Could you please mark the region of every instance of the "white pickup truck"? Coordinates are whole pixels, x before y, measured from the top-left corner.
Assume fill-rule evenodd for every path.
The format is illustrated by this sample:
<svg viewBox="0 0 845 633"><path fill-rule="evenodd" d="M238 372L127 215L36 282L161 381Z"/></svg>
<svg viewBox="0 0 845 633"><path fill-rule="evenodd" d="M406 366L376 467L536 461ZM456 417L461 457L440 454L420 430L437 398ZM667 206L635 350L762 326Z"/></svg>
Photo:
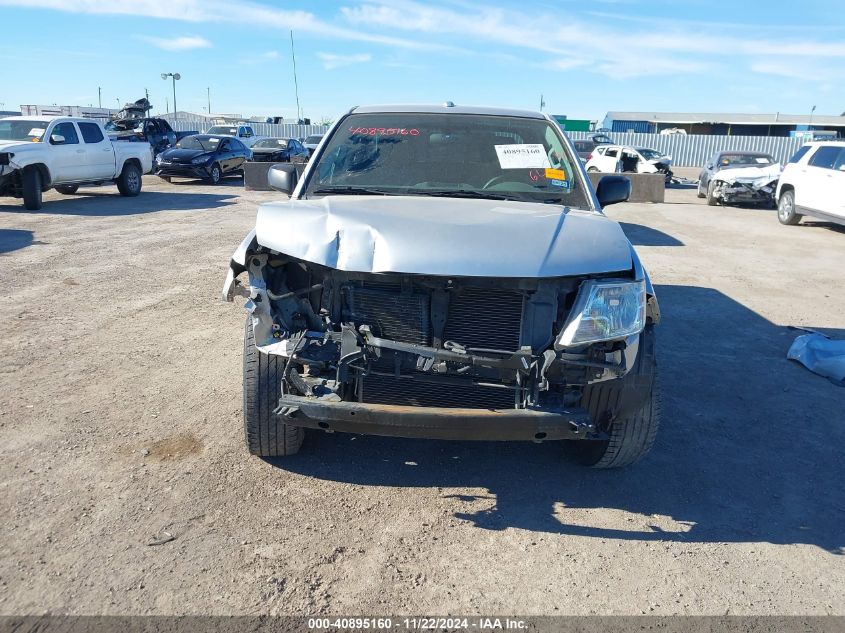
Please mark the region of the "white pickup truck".
<svg viewBox="0 0 845 633"><path fill-rule="evenodd" d="M137 196L141 190L143 174L152 171L152 151L148 143L111 142L101 123L90 119L67 117L8 117L0 119L0 196L22 197L26 210L39 210L42 206L42 193L52 188L63 194L74 194L80 186L101 185L115 183L122 196Z"/></svg>

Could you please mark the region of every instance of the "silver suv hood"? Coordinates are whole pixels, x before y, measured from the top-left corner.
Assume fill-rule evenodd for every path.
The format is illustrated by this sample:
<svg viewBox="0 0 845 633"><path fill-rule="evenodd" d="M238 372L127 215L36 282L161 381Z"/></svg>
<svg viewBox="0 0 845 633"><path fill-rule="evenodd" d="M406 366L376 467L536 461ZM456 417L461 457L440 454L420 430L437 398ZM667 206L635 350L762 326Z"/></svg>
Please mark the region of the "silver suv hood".
<svg viewBox="0 0 845 633"><path fill-rule="evenodd" d="M415 274L498 277L552 277L624 271L632 268L631 246L618 223L599 213L565 209L560 206L536 203L408 196L331 196L318 199L268 203L259 208L256 223L256 238L259 245L303 260L350 272L401 272Z"/></svg>

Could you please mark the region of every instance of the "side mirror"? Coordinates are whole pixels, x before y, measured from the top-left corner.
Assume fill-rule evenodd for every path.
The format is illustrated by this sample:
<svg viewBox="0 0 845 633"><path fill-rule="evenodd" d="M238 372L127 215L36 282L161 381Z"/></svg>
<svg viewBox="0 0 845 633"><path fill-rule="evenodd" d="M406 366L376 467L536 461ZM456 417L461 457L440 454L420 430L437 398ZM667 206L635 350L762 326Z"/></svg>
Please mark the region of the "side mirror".
<svg viewBox="0 0 845 633"><path fill-rule="evenodd" d="M602 207L628 200L631 193L631 182L626 176L603 176L596 187L596 194L599 202Z"/></svg>
<svg viewBox="0 0 845 633"><path fill-rule="evenodd" d="M66 140L64 136L57 134L52 134L50 138L50 142L54 145L58 145L65 144Z"/></svg>
<svg viewBox="0 0 845 633"><path fill-rule="evenodd" d="M271 189L290 195L296 187L298 180L298 174L295 165L287 163L273 164L268 171L268 184Z"/></svg>

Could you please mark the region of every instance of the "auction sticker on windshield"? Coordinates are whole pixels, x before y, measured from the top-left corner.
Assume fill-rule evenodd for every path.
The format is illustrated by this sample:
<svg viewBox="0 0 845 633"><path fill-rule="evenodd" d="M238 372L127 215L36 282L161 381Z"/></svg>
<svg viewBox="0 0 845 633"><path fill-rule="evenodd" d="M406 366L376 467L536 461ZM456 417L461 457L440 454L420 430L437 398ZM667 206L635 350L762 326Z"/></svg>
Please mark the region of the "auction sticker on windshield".
<svg viewBox="0 0 845 633"><path fill-rule="evenodd" d="M500 165L501 169L546 168L551 166L543 144L510 144L506 145L494 145Z"/></svg>

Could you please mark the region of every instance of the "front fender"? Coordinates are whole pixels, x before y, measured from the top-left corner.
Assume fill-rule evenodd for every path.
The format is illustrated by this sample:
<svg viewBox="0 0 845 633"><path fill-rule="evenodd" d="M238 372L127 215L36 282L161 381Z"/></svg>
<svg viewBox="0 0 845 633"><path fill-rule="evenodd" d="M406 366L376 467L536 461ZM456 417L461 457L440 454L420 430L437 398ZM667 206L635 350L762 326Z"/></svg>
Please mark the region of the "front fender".
<svg viewBox="0 0 845 633"><path fill-rule="evenodd" d="M257 243L255 231L253 228L242 241L231 257L229 267L224 284L222 292L222 300L228 302L233 302L237 283L235 278L246 270L246 263L247 253L257 247Z"/></svg>
<svg viewBox="0 0 845 633"><path fill-rule="evenodd" d="M647 303L647 316L651 323L656 324L660 322L660 310L655 291L649 276L642 264L636 251L631 244L631 256L635 280L644 280L646 285Z"/></svg>

